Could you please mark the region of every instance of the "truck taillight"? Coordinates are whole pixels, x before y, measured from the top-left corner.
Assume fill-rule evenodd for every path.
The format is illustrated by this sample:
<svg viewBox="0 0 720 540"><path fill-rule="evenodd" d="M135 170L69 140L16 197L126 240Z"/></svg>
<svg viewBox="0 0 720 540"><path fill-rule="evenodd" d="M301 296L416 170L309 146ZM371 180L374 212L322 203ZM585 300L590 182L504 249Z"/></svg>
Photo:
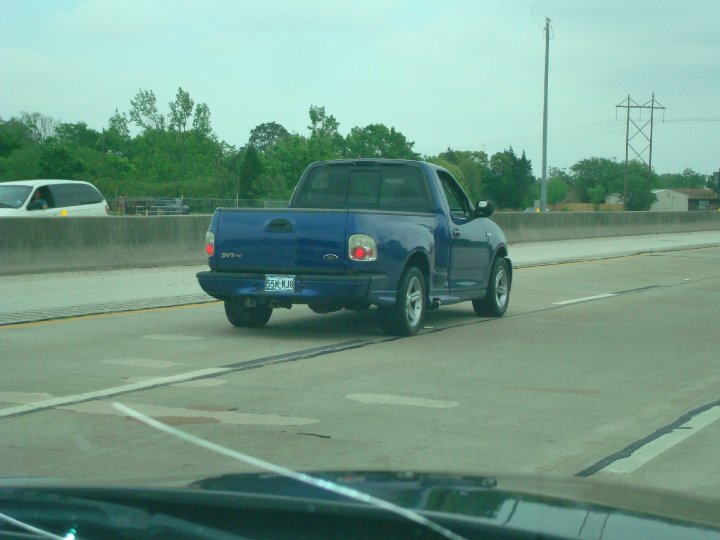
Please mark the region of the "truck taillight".
<svg viewBox="0 0 720 540"><path fill-rule="evenodd" d="M368 235L362 234L355 234L350 237L348 242L349 254L350 260L361 261L375 261L377 258L377 248L375 240Z"/></svg>
<svg viewBox="0 0 720 540"><path fill-rule="evenodd" d="M214 235L211 231L207 231L205 239L205 251L208 257L213 257L215 250L214 244L215 238L214 240Z"/></svg>

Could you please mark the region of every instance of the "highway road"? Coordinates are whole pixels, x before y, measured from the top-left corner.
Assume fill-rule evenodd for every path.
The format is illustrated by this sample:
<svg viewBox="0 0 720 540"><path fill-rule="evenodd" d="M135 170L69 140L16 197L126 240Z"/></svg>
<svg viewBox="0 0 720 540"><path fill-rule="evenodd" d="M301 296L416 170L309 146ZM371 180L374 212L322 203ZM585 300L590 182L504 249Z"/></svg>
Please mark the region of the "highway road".
<svg viewBox="0 0 720 540"><path fill-rule="evenodd" d="M264 329L236 329L227 324L221 304L195 295L191 269L163 269L3 278L0 341L0 476L35 476L107 481L173 481L251 469L244 465L170 437L123 415L111 406L117 401L190 433L247 454L298 469L415 469L483 473L532 473L588 477L684 491L720 499L720 369L720 238L716 232L641 239L642 249L627 239L550 243L510 247L517 268L508 315L501 319L476 318L469 305L450 306L428 314L425 329L416 338L388 339L377 328L374 312L316 315L301 307L277 311ZM21 295L23 284L46 295Z"/></svg>

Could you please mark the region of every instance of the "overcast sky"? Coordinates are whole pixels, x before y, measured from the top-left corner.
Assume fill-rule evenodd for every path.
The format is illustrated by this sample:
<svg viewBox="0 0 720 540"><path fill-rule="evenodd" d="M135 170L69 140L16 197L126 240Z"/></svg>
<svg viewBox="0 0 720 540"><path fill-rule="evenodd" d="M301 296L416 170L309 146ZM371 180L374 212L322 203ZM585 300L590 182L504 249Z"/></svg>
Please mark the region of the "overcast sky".
<svg viewBox="0 0 720 540"><path fill-rule="evenodd" d="M499 151L511 146L518 152L525 151L537 176L541 176L545 16L551 18L548 165L564 168L591 156L625 160L625 109L615 109L629 95L641 105L654 97L666 110L655 110L652 163L657 172L679 172L688 167L704 174L720 169L720 0L44 0L0 0L0 118L36 111L64 122L83 122L100 131L116 109L127 112L138 89L153 89L165 114L179 86L210 107L213 128L220 138L235 146L245 145L253 126L274 120L290 131L307 135L309 106L322 106L339 121L342 135L354 127L381 122L402 132L422 155L434 155L447 149ZM647 146L635 138L638 151ZM644 110L641 125L650 117Z"/></svg>

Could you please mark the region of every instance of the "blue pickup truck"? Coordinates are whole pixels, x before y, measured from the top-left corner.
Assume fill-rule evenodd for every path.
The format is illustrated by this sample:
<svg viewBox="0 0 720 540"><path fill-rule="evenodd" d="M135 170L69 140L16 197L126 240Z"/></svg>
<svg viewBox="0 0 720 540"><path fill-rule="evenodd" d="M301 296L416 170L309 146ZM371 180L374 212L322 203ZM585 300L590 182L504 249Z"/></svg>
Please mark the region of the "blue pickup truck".
<svg viewBox="0 0 720 540"><path fill-rule="evenodd" d="M199 284L209 295L224 301L226 316L234 326L259 327L267 323L274 309L305 303L315 313L328 313L345 308L359 310L376 306L380 326L386 334L412 336L422 327L425 310L469 300L479 316L501 317L508 307L512 278L512 266L504 233L489 218L495 208L489 200L472 204L462 188L446 169L429 163L409 160L365 159L326 161L309 164L296 187L287 209L242 209L220 208L215 211L206 238L205 248L210 270L197 273Z"/></svg>

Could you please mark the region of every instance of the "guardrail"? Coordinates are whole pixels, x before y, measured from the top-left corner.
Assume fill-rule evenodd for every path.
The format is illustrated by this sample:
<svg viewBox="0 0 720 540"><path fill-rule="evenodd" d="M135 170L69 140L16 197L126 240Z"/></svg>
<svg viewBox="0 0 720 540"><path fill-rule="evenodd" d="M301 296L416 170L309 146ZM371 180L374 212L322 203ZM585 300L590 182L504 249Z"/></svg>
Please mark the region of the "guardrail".
<svg viewBox="0 0 720 540"><path fill-rule="evenodd" d="M121 268L178 265L201 265L207 262L203 251L204 236L211 219L210 215L190 216L114 217L56 218L0 218L0 275L87 270L103 270ZM663 233L717 230L720 238L720 212L575 212L571 213L496 213L492 219L502 227L510 243Z"/></svg>

